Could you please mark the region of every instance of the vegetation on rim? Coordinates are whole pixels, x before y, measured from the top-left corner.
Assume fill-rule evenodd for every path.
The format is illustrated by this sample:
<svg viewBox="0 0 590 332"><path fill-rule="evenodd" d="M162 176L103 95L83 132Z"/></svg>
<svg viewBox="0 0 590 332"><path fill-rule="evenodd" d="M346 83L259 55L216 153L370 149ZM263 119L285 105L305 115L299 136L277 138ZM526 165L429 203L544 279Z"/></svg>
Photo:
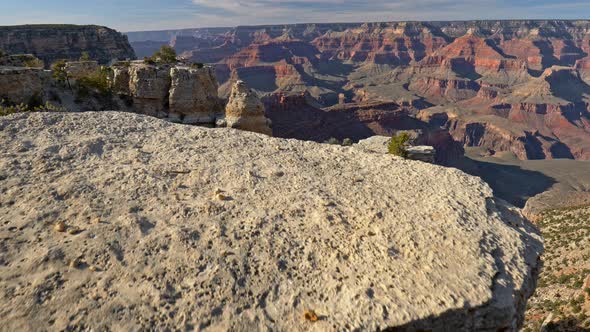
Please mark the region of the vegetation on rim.
<svg viewBox="0 0 590 332"><path fill-rule="evenodd" d="M550 210L542 213L538 226L542 232L545 240L544 268L541 272L536 293L528 302L524 331L539 331L544 320L552 313L553 319L546 327L548 331L586 331L590 329L590 288L585 287L584 283L590 276L590 206Z"/></svg>

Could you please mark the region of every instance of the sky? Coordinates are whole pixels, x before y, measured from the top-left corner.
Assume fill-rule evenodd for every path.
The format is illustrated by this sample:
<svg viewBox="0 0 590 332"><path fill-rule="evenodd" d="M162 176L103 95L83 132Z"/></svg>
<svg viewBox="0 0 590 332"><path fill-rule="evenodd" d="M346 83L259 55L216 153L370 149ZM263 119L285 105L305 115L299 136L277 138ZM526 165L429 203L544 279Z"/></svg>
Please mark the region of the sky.
<svg viewBox="0 0 590 332"><path fill-rule="evenodd" d="M0 0L0 25L51 23L86 24L105 25L123 32L132 31L206 27L229 27L245 25L299 23L400 21L409 20L459 20L484 19L590 19L590 0L330 0L92 0Z"/></svg>

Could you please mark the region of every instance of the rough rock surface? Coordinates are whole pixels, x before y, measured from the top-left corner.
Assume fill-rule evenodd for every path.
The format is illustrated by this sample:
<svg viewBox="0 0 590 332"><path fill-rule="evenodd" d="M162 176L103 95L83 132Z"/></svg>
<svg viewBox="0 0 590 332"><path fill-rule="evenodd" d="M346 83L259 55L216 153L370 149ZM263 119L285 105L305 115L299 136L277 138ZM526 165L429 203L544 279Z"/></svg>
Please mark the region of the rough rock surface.
<svg viewBox="0 0 590 332"><path fill-rule="evenodd" d="M6 330L79 329L109 330L178 329L253 331L270 329L280 331L373 330L399 326L401 330L516 331L522 322L526 301L534 290L542 244L539 234L517 211L494 198L491 189L481 180L458 170L367 153L354 148L272 138L254 133L176 125L149 117L126 113L72 113L19 114L0 118L0 268L0 318ZM305 310L313 310L320 318L315 324L302 318Z"/></svg>
<svg viewBox="0 0 590 332"><path fill-rule="evenodd" d="M111 67L113 71L111 83L111 87L115 93L125 95L131 95L130 89L130 85L129 66L131 65L116 64L115 66Z"/></svg>
<svg viewBox="0 0 590 332"><path fill-rule="evenodd" d="M134 101L134 107L139 110L143 114L154 116L165 116L171 82L170 73L170 68L166 66L161 67L135 62L129 68L129 89Z"/></svg>
<svg viewBox="0 0 590 332"><path fill-rule="evenodd" d="M192 124L211 124L215 123L216 115L220 110L219 100L217 96L217 92L218 86L212 68L208 67L196 69L185 67L176 67L171 69L171 84L169 102L170 112L172 116L177 116L182 118L183 123Z"/></svg>
<svg viewBox="0 0 590 332"><path fill-rule="evenodd" d="M92 59L96 59L102 64L106 64L112 60L119 60L134 59L135 55L126 37L116 31L106 27L90 25L83 26L79 25L33 25L11 26L0 26L0 49L10 54L32 54L43 60L47 66L59 59L78 60L84 52L88 53Z"/></svg>
<svg viewBox="0 0 590 332"><path fill-rule="evenodd" d="M35 68L0 67L0 99L6 99L10 102L15 103L28 103L33 96L40 96L43 92L43 84L44 74L42 69Z"/></svg>
<svg viewBox="0 0 590 332"><path fill-rule="evenodd" d="M353 146L365 151L378 153L383 154L388 154L388 148L391 138L384 136L373 136L366 139L360 141ZM436 149L431 146L424 146L421 145L417 146L411 146L407 148L408 154L408 159L417 160L430 163L435 163L436 155Z"/></svg>
<svg viewBox="0 0 590 332"><path fill-rule="evenodd" d="M234 83L225 111L225 120L228 127L266 134L267 135L273 135L269 125L269 121L265 116L264 105L254 92L248 88L244 82L239 80Z"/></svg>

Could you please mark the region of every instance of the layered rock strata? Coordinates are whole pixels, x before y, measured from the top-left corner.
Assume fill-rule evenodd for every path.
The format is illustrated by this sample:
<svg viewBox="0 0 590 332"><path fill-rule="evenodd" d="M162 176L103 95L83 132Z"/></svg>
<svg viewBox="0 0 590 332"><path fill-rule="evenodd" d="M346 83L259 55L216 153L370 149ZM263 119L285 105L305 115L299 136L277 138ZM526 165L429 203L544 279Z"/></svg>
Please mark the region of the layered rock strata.
<svg viewBox="0 0 590 332"><path fill-rule="evenodd" d="M89 54L91 58L98 61L102 64L107 64L113 60L135 59L135 53L128 42L127 37L113 30L106 27L90 25L85 26L75 25L23 25L21 26L0 26L0 50L10 54L32 54L44 61L47 66L56 61L62 59L76 61L85 53Z"/></svg>

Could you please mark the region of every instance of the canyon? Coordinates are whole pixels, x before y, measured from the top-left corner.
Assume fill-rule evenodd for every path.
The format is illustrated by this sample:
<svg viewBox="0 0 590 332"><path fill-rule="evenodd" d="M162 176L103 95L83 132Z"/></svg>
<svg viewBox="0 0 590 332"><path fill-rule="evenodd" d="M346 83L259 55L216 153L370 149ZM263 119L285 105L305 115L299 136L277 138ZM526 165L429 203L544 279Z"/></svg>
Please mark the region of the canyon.
<svg viewBox="0 0 590 332"><path fill-rule="evenodd" d="M327 136L359 140L374 135L391 135L400 130L415 129L440 137L446 135L461 146L482 148L488 156L513 155L520 160L554 159L590 160L590 20L511 20L503 21L404 22L372 23L306 24L205 29L189 29L174 31L127 33L130 43L138 52L149 44L156 48L165 43L174 46L182 57L190 61L214 65L221 97L228 97L232 83L241 79L265 100L267 116L273 120L275 136L322 140ZM447 134L440 134L441 126Z"/></svg>

